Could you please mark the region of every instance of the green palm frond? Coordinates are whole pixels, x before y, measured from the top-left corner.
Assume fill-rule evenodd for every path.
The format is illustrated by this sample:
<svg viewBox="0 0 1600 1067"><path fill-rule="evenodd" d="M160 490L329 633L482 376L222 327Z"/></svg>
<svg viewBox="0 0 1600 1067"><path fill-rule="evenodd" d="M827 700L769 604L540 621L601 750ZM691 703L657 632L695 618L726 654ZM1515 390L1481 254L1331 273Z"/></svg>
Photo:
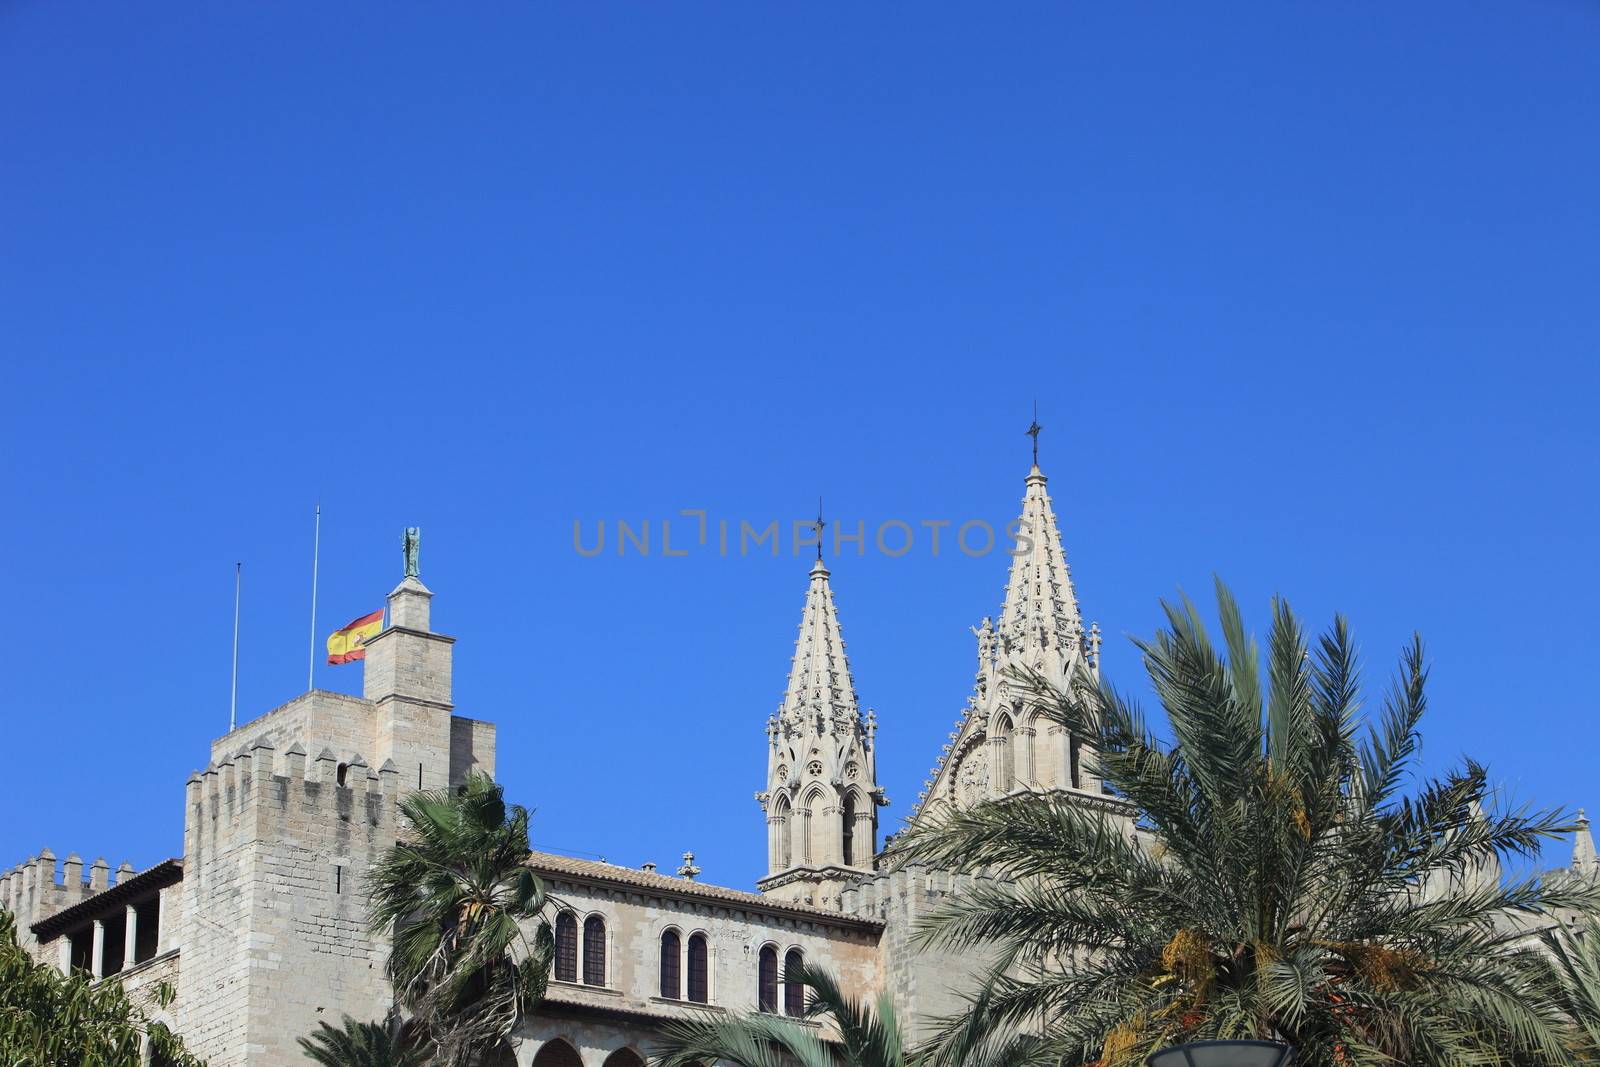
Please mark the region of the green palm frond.
<svg viewBox="0 0 1600 1067"><path fill-rule="evenodd" d="M458 1066L505 1037L544 994L554 943L543 916L548 902L543 882L527 867L529 814L524 807L506 804L501 787L485 775L471 774L457 791L418 791L400 800L406 830L369 875L369 918L373 929L387 936L392 944L386 970L398 998L436 1044L437 1061Z"/></svg>
<svg viewBox="0 0 1600 1067"><path fill-rule="evenodd" d="M692 1067L697 1064L722 1063L744 1067L836 1067L830 1049L812 1029L790 1019L761 1015L721 1018L709 1016L664 1024L658 1035L657 1051L651 1062L656 1067Z"/></svg>
<svg viewBox="0 0 1600 1067"><path fill-rule="evenodd" d="M1112 804L1089 806L1067 793L1004 798L931 817L897 842L894 859L967 874L972 884L925 915L918 941L991 960L964 1009L941 1022L921 1054L930 1067L968 1067L998 1049L1043 1064L1134 1065L1163 1044L1212 1038L1274 1037L1297 1045L1296 1067L1566 1063L1575 1055L1571 1020L1600 1005L1600 952L1580 938L1546 942L1566 951L1559 984L1529 940L1559 912L1600 910L1600 891L1591 880L1501 877L1501 863L1523 863L1573 826L1564 812L1508 806L1490 785L1487 770L1471 761L1433 780L1417 772L1428 672L1421 639L1410 642L1373 722L1361 723L1361 673L1350 628L1342 617L1313 639L1283 599L1274 599L1267 638L1258 646L1229 590L1217 583L1220 647L1187 597L1163 605L1164 627L1135 644L1160 707L1163 732L1157 735L1136 700L1082 673L1064 693L1035 673L1013 672L1025 698L1090 745Z"/></svg>
<svg viewBox="0 0 1600 1067"><path fill-rule="evenodd" d="M357 1021L346 1015L340 1028L323 1021L314 1034L296 1039L307 1058L324 1067L425 1067L428 1061L426 1049L410 1047L402 1040L396 1028L385 1023Z"/></svg>
<svg viewBox="0 0 1600 1067"><path fill-rule="evenodd" d="M1600 1063L1600 920L1591 917L1573 928L1547 930L1541 937L1555 976L1555 996L1562 1010L1573 1022L1577 1030L1577 1045L1586 1062Z"/></svg>
<svg viewBox="0 0 1600 1067"><path fill-rule="evenodd" d="M667 1024L660 1032L652 1061L653 1067L687 1067L699 1063L721 1063L738 1067L906 1067L907 1060L898 1020L891 1000L884 994L871 1004L846 994L831 973L810 963L786 968L782 980L802 985L807 990L805 1019L817 1020L837 1033L837 1040L825 1039L818 1027L799 1020L762 1013L726 1016L705 1012L693 1018Z"/></svg>

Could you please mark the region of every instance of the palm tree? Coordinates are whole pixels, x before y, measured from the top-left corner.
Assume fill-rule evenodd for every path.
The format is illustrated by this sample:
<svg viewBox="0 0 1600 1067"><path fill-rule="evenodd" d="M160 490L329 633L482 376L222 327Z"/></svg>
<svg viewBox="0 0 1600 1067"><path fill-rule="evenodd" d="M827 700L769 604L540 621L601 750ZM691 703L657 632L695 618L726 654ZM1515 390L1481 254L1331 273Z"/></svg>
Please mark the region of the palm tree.
<svg viewBox="0 0 1600 1067"><path fill-rule="evenodd" d="M307 1058L324 1067L427 1067L427 1049L407 1045L401 1038L395 1027L377 1022L359 1022L346 1015L341 1029L326 1022L319 1023L319 1030L310 1036L297 1039Z"/></svg>
<svg viewBox="0 0 1600 1067"><path fill-rule="evenodd" d="M544 995L554 943L543 913L547 899L542 881L528 869L528 811L519 805L506 806L501 788L485 775L473 773L457 791L418 791L399 801L407 830L370 873L371 926L392 939L387 971L398 998L436 1048L437 1063L460 1067L508 1036L520 1018ZM524 924L533 924L532 938L524 934Z"/></svg>
<svg viewBox="0 0 1600 1067"><path fill-rule="evenodd" d="M990 962L967 1011L945 1021L926 1050L931 1064L981 1065L995 1043L1017 1033L1035 1036L1032 1063L1132 1065L1165 1044L1212 1038L1273 1038L1296 1045L1296 1065L1566 1063L1562 1020L1528 932L1555 908L1600 906L1595 886L1524 876L1501 881L1498 860L1534 856L1542 842L1572 828L1565 815L1497 806L1483 767L1471 762L1403 793L1415 769L1427 673L1420 638L1410 644L1374 725L1359 731L1360 679L1352 637L1342 617L1311 648L1300 623L1283 601L1275 601L1264 669L1229 590L1216 584L1225 650L1216 649L1192 603L1165 604L1166 628L1137 642L1172 739L1155 734L1138 705L1108 684L1087 683L1063 694L1037 675L1019 676L1025 695L1094 748L1110 796L1099 803L1061 792L1008 797L937 817L896 846L900 858L975 875L973 889L951 900L919 929L924 942L984 952Z"/></svg>
<svg viewBox="0 0 1600 1067"><path fill-rule="evenodd" d="M0 905L0 1064L16 1067L68 1064L101 1067L133 1067L152 1062L178 1067L204 1067L203 1063L187 1051L182 1040L149 1016L171 1005L176 993L165 981L135 993L124 989L120 981L98 981L81 968L64 975L56 966L38 961L18 943L15 914Z"/></svg>
<svg viewBox="0 0 1600 1067"><path fill-rule="evenodd" d="M1559 928L1542 933L1541 939L1551 961L1558 992L1557 997L1563 1012L1574 1022L1575 1044L1584 1063L1600 1063L1600 922L1591 917L1574 930Z"/></svg>
<svg viewBox="0 0 1600 1067"><path fill-rule="evenodd" d="M904 1067L906 1060L894 1007L886 993L879 996L875 1007L844 994L831 974L809 963L785 970L784 981L799 983L808 990L805 1017L828 1019L841 1038L837 1044L823 1040L815 1028L785 1017L761 1013L727 1017L708 1014L662 1026L652 1067L693 1067L698 1064L720 1062L741 1067Z"/></svg>

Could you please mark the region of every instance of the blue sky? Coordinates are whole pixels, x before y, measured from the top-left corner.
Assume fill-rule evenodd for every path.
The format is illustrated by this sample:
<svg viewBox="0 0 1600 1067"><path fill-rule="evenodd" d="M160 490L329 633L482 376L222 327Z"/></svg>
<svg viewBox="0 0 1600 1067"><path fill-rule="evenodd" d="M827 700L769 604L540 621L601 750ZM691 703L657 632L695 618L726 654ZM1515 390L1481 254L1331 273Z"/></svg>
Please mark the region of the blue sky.
<svg viewBox="0 0 1600 1067"><path fill-rule="evenodd" d="M1127 635L1154 629L1159 597L1226 577L1261 625L1276 591L1316 622L1347 612L1365 649L1373 695L1413 628L1427 638L1435 671L1424 756L1432 769L1474 754L1522 801L1592 807L1596 575L1600 97L1593 59L1600 7L1538 0L1521 4L499 5L7 5L0 13L0 558L5 560L2 865L49 847L143 865L181 851L183 781L227 722L234 561L245 562L239 705L252 716L300 693L305 681L313 503L323 502L321 629L375 609L398 578L400 529L419 524L436 628L455 635L458 710L498 722L502 780L533 808L539 844L666 867L693 848L710 880L746 887L763 872L763 722L780 700L806 582L805 558L576 554L572 524L671 518L687 507L758 524L810 515L818 493L845 523L1013 518L1022 492L1031 404L1039 401L1043 457L1084 608L1108 632L1107 671L1137 686ZM862 703L878 709L887 830L905 815L967 693L976 659L968 627L998 607L1007 560L926 549L831 561ZM319 686L358 693L359 667L317 667Z"/></svg>

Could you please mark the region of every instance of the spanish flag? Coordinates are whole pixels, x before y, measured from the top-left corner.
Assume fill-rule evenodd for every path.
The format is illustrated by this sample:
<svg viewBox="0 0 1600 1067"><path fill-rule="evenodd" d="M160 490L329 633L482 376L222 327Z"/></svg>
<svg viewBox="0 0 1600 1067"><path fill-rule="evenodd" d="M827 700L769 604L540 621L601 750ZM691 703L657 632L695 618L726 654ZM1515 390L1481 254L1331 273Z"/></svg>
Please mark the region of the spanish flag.
<svg viewBox="0 0 1600 1067"><path fill-rule="evenodd" d="M384 611L380 610L354 620L345 627L333 633L327 640L328 664L338 664L365 659L365 642L380 633L383 627Z"/></svg>

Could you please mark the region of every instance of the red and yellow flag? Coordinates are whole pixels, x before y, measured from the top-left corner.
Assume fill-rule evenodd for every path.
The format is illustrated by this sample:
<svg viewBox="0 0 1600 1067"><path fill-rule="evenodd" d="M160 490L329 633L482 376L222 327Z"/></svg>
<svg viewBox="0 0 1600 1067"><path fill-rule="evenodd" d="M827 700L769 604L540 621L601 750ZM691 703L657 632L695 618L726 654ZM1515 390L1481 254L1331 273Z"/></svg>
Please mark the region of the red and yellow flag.
<svg viewBox="0 0 1600 1067"><path fill-rule="evenodd" d="M365 659L365 642L380 633L383 627L384 611L380 610L354 620L345 627L333 633L327 640L328 664L338 664Z"/></svg>

